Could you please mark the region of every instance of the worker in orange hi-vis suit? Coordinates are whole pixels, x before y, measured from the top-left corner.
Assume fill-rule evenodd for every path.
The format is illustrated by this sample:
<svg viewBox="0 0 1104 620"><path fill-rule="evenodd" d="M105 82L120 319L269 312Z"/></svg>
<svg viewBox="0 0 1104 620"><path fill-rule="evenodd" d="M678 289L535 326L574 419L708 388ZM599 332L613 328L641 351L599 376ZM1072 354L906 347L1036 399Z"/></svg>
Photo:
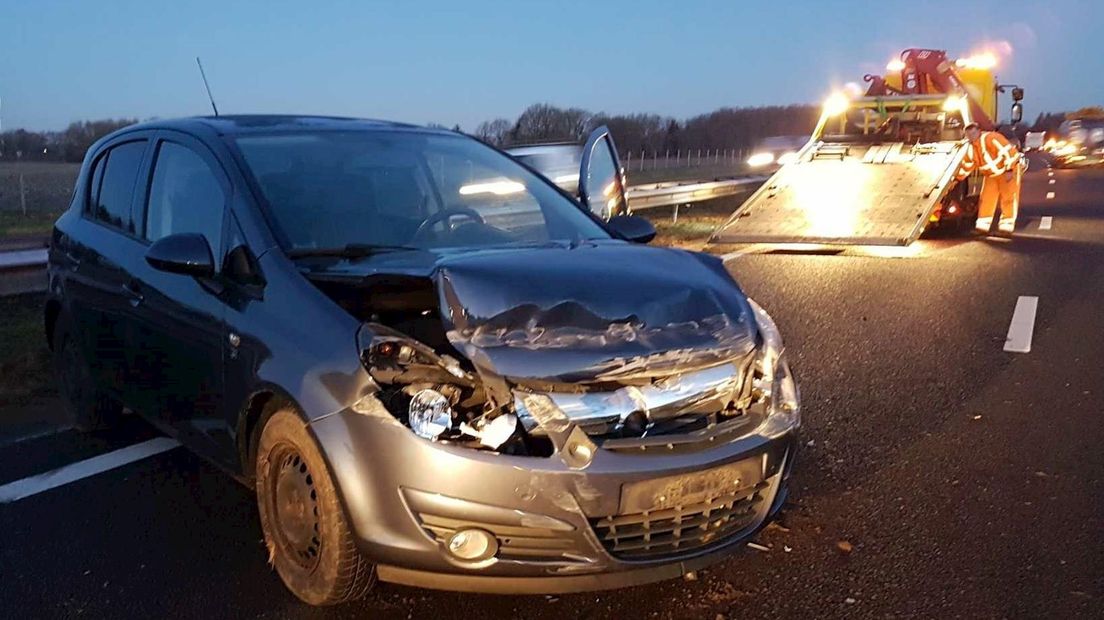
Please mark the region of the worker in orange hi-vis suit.
<svg viewBox="0 0 1104 620"><path fill-rule="evenodd" d="M1022 170L1020 152L1002 134L992 131L981 131L977 123L969 123L965 131L970 146L956 175L960 181L976 171L984 177L975 229L985 234L990 232L998 203L1000 207L998 226L1000 234L1010 236L1014 231L1018 208Z"/></svg>

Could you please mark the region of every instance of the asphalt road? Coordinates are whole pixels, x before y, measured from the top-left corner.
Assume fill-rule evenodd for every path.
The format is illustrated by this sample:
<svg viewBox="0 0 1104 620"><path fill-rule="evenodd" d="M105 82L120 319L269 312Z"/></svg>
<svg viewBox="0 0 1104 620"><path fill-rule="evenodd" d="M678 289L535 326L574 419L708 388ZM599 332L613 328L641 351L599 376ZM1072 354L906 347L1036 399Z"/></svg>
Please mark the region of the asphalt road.
<svg viewBox="0 0 1104 620"><path fill-rule="evenodd" d="M422 618L481 617L565 618L872 617L1099 617L1104 615L1104 291L1104 170L1054 171L1037 166L1027 176L1023 211L1015 240L922 239L913 250L886 255L858 250L832 255L750 253L734 257L728 264L748 293L770 311L782 329L803 391L805 447L796 468L792 499L780 523L757 538L769 551L749 549L691 578L618 591L555 597L474 596L382 585L364 602L328 609L308 609L286 592L266 562L253 499L247 490L180 448L0 506L0 617ZM119 431L91 438L65 433L0 447L0 485L154 437L135 420ZM1038 297L1030 353L1003 350L1019 297ZM1050 217L1050 230L1039 230L1043 215Z"/></svg>

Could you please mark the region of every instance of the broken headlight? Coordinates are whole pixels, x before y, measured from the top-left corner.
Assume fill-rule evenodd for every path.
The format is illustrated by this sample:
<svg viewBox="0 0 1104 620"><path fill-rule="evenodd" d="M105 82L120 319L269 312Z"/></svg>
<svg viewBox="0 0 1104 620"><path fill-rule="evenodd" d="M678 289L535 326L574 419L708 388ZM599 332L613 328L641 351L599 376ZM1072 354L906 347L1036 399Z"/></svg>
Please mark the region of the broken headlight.
<svg viewBox="0 0 1104 620"><path fill-rule="evenodd" d="M757 304L749 298L749 303L755 315L761 340L754 364L753 393L757 400L766 400L767 417L759 429L761 434L771 437L776 436L800 426L800 394L796 381L787 361L781 335L776 325L769 315Z"/></svg>
<svg viewBox="0 0 1104 620"><path fill-rule="evenodd" d="M448 399L440 393L430 388L419 390L411 399L408 408L408 422L410 427L417 435L429 439L435 439L453 427L452 419L453 413Z"/></svg>
<svg viewBox="0 0 1104 620"><path fill-rule="evenodd" d="M388 413L425 439L447 441L473 447L513 452L521 434L517 417L512 410L495 406L489 399L480 381L454 358L440 353L400 332L379 324L365 324L358 337L361 361L380 389L369 397L382 404Z"/></svg>

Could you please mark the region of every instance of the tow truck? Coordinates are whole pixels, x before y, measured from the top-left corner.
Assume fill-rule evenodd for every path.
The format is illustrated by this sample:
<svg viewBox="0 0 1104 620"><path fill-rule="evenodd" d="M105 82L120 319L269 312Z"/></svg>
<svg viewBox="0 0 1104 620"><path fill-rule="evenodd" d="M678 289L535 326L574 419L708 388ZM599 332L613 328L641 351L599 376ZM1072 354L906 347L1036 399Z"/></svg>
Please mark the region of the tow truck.
<svg viewBox="0 0 1104 620"><path fill-rule="evenodd" d="M981 184L980 175L958 181L955 174L968 149L963 128L973 121L984 130L995 130L998 92L1004 92L994 76L995 57L989 54L952 61L944 50L906 49L887 66L887 76L867 75L863 78L869 85L864 96L851 98L839 92L828 98L809 141L736 210L710 239L718 243L780 243L909 245L929 228L970 229L976 220ZM1012 87L1012 122L1022 120L1023 88Z"/></svg>

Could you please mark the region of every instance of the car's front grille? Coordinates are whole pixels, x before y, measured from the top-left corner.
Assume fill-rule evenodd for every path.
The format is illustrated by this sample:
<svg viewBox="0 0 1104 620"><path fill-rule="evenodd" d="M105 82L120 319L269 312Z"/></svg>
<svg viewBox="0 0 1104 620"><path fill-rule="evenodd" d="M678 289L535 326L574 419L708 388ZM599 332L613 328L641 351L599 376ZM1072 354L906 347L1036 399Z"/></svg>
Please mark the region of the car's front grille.
<svg viewBox="0 0 1104 620"><path fill-rule="evenodd" d="M548 528L501 524L459 519L437 515L422 513L416 513L423 528L439 543L444 544L457 529L476 528L485 530L495 536L500 546L498 554L498 558L525 560L560 560L575 548L576 543L570 532L559 531Z"/></svg>
<svg viewBox="0 0 1104 620"><path fill-rule="evenodd" d="M591 524L606 550L616 558L626 560L654 560L681 555L725 542L754 526L770 483L764 482L753 487L718 496L696 504L647 512L615 515L591 520Z"/></svg>

